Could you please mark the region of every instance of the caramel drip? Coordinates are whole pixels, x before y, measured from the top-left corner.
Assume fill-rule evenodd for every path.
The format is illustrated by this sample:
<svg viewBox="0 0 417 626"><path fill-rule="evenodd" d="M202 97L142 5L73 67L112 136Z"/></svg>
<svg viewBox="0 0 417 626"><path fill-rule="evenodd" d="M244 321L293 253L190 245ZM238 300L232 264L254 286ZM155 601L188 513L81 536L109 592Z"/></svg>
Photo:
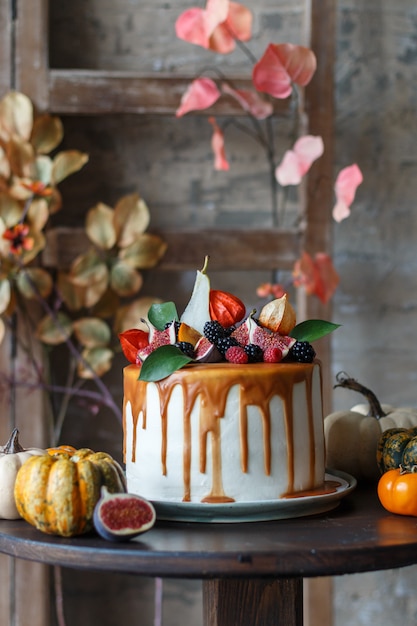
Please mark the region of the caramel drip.
<svg viewBox="0 0 417 626"><path fill-rule="evenodd" d="M176 385L181 385L184 403L184 451L183 455L184 483L184 501L191 500L190 472L191 468L191 412L198 399L200 404L199 425L200 457L200 472L206 472L208 439L210 435L212 470L212 489L203 501L212 502L234 501L224 493L222 479L220 419L224 417L228 395L230 388L238 384L240 399L240 443L242 472L248 472L248 425L247 406L257 406L262 418L265 475L269 475L271 471L271 428L270 403L275 394L283 400L288 460L288 483L287 494L294 492L294 441L293 390L295 384L305 381L307 394L311 484L314 480L315 452L313 409L311 398L313 365L285 364L250 364L243 366L223 363L185 367L163 380L156 383L160 399L160 412L162 439L161 457L162 473L166 474L168 407L172 392ZM132 407L133 427L132 462L135 458L137 424L139 415L143 415L142 427L147 428L146 401L147 383L138 380L140 368L131 364L124 371L124 408L129 401Z"/></svg>

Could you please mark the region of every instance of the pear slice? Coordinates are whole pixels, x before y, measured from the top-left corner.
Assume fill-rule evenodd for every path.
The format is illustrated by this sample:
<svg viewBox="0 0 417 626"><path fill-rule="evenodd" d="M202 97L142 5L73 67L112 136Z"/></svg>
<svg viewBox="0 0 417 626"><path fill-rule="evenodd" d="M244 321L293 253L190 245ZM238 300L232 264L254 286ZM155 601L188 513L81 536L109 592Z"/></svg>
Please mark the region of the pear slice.
<svg viewBox="0 0 417 626"><path fill-rule="evenodd" d="M265 327L274 332L277 332L281 335L288 335L294 327L296 323L296 315L294 310L285 293L281 298L273 300L264 306L261 311L259 317L259 321L263 327Z"/></svg>
<svg viewBox="0 0 417 626"><path fill-rule="evenodd" d="M204 334L204 324L210 320L209 302L210 296L210 279L206 273L209 257L206 255L204 265L201 271L197 269L196 277L191 297L180 319L180 321L195 329L202 335Z"/></svg>

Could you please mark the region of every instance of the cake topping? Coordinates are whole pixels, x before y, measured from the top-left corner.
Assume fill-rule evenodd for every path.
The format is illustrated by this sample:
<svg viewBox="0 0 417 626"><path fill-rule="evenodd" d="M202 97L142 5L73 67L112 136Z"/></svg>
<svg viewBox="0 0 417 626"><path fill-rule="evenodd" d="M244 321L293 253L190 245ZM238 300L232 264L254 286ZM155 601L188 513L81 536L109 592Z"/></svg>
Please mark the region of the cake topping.
<svg viewBox="0 0 417 626"><path fill-rule="evenodd" d="M131 329L120 334L121 347L127 359L132 363L142 365L139 378L146 381L158 381L168 376L181 367L192 364L227 361L236 364L256 363L261 361L277 363L284 359L302 362L313 362L315 352L310 342L332 332L339 325L321 320L310 320L297 324L294 310L285 294L264 306L256 319L254 311L247 315L242 301L231 293L211 289L210 280L207 274L208 257L206 257L203 269L198 271L190 300L180 318L174 303L170 302L152 305L148 313L148 321L142 320L148 327L148 333Z"/></svg>

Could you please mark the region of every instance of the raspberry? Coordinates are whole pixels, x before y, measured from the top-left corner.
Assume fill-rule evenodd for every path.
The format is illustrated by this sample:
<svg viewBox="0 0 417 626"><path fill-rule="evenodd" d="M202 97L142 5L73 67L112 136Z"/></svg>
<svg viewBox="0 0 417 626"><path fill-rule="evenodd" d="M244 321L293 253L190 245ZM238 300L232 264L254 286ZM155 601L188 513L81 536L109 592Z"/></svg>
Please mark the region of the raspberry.
<svg viewBox="0 0 417 626"><path fill-rule="evenodd" d="M290 356L298 362L311 363L314 359L316 354L314 349L309 342L305 341L296 341L296 343L291 347L290 352Z"/></svg>
<svg viewBox="0 0 417 626"><path fill-rule="evenodd" d="M263 358L264 362L271 363L277 363L281 361L283 356L283 353L281 349L277 347L269 347L264 351Z"/></svg>
<svg viewBox="0 0 417 626"><path fill-rule="evenodd" d="M236 364L244 364L248 362L249 358L245 351L243 347L239 346L233 346L228 348L225 354L225 357L228 362Z"/></svg>
<svg viewBox="0 0 417 626"><path fill-rule="evenodd" d="M261 347L255 344L248 344L244 346L244 349L249 358L249 362L254 363L263 361L263 351Z"/></svg>

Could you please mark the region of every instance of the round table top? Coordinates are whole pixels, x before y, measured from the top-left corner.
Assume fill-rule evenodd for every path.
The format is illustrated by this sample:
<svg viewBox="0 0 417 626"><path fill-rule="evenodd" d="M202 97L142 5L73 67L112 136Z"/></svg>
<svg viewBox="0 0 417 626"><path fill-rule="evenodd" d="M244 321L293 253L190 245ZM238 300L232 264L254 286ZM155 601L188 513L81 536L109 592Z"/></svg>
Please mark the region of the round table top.
<svg viewBox="0 0 417 626"><path fill-rule="evenodd" d="M144 576L213 578L238 577L252 578L267 577L283 578L334 575L400 567L417 563L417 518L394 515L385 511L378 501L375 487L358 487L330 512L298 518L274 521L224 524L159 522L148 532L129 542L115 543L102 540L94 533L69 539L43 534L22 520L0 522L0 551L16 557L51 564L83 569L128 572Z"/></svg>

